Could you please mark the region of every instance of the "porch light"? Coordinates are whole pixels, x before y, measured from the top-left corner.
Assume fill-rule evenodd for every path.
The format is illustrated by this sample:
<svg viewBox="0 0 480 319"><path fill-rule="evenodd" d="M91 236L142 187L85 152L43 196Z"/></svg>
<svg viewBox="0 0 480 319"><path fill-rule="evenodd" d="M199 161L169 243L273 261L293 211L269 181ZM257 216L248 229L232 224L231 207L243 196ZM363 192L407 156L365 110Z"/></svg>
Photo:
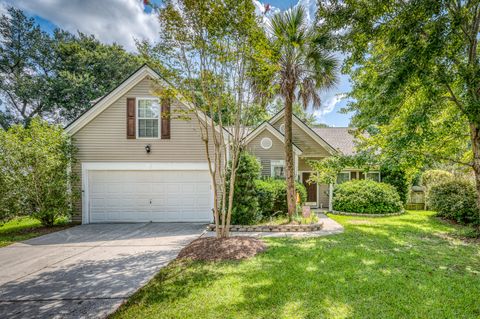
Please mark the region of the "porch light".
<svg viewBox="0 0 480 319"><path fill-rule="evenodd" d="M145 146L145 150L147 154L149 154L151 150L151 146L152 145L148 144Z"/></svg>

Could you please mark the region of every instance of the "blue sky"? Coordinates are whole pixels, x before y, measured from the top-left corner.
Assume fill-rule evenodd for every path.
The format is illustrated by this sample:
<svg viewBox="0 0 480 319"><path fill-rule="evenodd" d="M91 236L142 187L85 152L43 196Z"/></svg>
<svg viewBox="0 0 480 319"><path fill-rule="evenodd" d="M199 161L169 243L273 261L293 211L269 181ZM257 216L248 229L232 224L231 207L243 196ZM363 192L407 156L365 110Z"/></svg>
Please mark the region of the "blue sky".
<svg viewBox="0 0 480 319"><path fill-rule="evenodd" d="M154 42L158 32L158 22L148 6L144 6L142 0L15 0L0 0L0 14L4 11L7 6L14 6L23 10L28 15L34 17L44 31L51 32L57 27L73 32L79 31L89 34L93 34L101 41L107 43L116 42L123 45L127 50L135 51L134 39L144 39ZM321 92L322 106L317 110L308 110L316 115L317 121L336 127L348 126L351 115L339 113L340 109L346 105L347 101L342 98L342 93L348 92L351 88L348 75L340 75L339 82L335 88L325 92ZM252 0L259 8L267 3L271 5L273 9L282 11L299 4L304 5L312 20L314 16L316 0ZM158 4L162 0L152 0Z"/></svg>

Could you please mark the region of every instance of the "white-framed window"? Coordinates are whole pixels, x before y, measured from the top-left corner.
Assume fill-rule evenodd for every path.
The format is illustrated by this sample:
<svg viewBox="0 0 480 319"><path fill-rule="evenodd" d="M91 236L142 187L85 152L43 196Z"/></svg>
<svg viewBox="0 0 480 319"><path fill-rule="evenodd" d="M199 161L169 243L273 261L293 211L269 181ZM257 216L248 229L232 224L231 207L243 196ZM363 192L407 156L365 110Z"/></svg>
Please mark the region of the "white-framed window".
<svg viewBox="0 0 480 319"><path fill-rule="evenodd" d="M270 164L271 166L271 177L276 178L285 178L285 161L283 160L271 160Z"/></svg>
<svg viewBox="0 0 480 319"><path fill-rule="evenodd" d="M380 182L380 172L367 172L366 174L366 178L369 179L373 180L377 182Z"/></svg>
<svg viewBox="0 0 480 319"><path fill-rule="evenodd" d="M280 132L283 134L285 134L285 124L281 124L279 128Z"/></svg>
<svg viewBox="0 0 480 319"><path fill-rule="evenodd" d="M350 180L351 179L350 172L341 172L337 174L337 184L341 184L342 183Z"/></svg>
<svg viewBox="0 0 480 319"><path fill-rule="evenodd" d="M261 139L260 144L262 148L266 150L271 148L273 144L272 140L269 137L265 137Z"/></svg>
<svg viewBox="0 0 480 319"><path fill-rule="evenodd" d="M159 138L160 126L160 106L158 98L137 98L137 105L136 112L137 121L136 126L137 134L137 138Z"/></svg>

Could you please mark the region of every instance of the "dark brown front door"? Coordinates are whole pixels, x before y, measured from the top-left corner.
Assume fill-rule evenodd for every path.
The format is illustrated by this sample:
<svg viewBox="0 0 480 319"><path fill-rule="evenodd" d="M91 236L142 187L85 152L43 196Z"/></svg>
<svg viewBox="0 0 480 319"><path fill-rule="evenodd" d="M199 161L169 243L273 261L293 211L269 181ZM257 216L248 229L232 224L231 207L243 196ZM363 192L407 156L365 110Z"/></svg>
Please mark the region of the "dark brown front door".
<svg viewBox="0 0 480 319"><path fill-rule="evenodd" d="M315 183L308 183L307 181L309 180L310 174L309 172L304 172L303 174L302 172L302 177L303 183L306 188L307 192L307 202L317 202L317 184Z"/></svg>

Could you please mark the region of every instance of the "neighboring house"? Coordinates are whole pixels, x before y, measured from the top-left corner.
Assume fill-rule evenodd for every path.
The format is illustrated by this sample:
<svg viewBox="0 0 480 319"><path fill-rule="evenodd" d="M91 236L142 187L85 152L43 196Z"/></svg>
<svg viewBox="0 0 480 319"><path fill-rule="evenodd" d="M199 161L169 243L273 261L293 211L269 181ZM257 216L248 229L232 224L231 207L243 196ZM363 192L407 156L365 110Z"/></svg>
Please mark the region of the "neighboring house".
<svg viewBox="0 0 480 319"><path fill-rule="evenodd" d="M196 119L193 114L190 121L184 118L163 116L167 112L178 113L190 108L178 100L161 101L153 93L157 81L161 81L157 73L147 66L143 66L111 92L96 102L92 108L65 128L78 148L77 156L78 162L76 169L81 177L82 199L74 219L81 220L83 224L105 222L184 222L211 222L213 196L204 143Z"/></svg>
<svg viewBox="0 0 480 319"><path fill-rule="evenodd" d="M212 220L213 195L205 150L196 118L192 114L189 121L184 111L192 107L175 99L161 100L153 93L160 76L147 66L143 66L111 92L95 102L92 108L66 127L66 132L70 134L78 150L76 157L78 162L74 169L79 173L82 196L74 219L83 223L120 222L208 222ZM321 159L337 153L352 154L354 150L354 139L347 129L332 128L312 129L295 117L293 131L295 162L295 171L299 181L305 182L308 192L308 203L314 207L329 208L329 185L306 184L312 170L307 161L311 159ZM262 124L247 136L247 149L257 157L262 165L262 175L281 178L284 174L283 111ZM363 172L351 169L339 174L339 182L356 178L364 178ZM174 115L181 111L182 117L163 116L170 113ZM377 178L378 173L369 172L368 177ZM227 138L228 132L214 132Z"/></svg>
<svg viewBox="0 0 480 319"><path fill-rule="evenodd" d="M352 128L312 128L295 116L293 117L294 167L296 179L304 184L307 190L307 204L313 207L331 210L333 185L308 183L312 169L308 162L312 160L320 160L336 154L355 155L355 139ZM284 150L284 114L283 110L262 124L246 137L246 149L252 154L257 157L262 167L261 173L263 177L284 178L285 161ZM367 178L380 181L380 172L371 170L366 173L359 169L349 168L338 174L337 183L341 183L353 179L363 179Z"/></svg>

